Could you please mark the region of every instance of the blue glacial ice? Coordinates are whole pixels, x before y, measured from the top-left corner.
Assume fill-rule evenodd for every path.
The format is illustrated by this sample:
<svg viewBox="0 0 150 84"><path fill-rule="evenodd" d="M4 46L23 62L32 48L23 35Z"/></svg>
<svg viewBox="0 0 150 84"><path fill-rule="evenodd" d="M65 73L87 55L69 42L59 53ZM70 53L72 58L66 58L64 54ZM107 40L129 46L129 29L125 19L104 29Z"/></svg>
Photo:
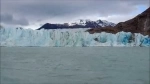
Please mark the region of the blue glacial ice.
<svg viewBox="0 0 150 84"><path fill-rule="evenodd" d="M145 36L139 33L131 34L133 33L127 32L119 32L116 34L107 33L103 32L102 33L88 34L90 33L86 32L85 33L86 29L80 29L82 28L76 29L60 29L44 30L40 30L24 29L6 28L1 28L0 31L0 45L3 46L44 46L61 47L65 47L80 46L84 47L93 46L150 46L150 37L147 35Z"/></svg>

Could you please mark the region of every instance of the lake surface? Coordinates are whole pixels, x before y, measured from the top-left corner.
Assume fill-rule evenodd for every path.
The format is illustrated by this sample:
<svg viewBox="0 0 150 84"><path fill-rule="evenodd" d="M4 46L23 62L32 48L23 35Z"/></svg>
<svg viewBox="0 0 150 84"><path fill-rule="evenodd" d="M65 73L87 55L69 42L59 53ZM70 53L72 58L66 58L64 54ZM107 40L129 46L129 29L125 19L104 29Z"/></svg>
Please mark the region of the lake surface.
<svg viewBox="0 0 150 84"><path fill-rule="evenodd" d="M149 48L145 47L54 47L1 47L1 69L0 67L1 73L1 84L149 84Z"/></svg>

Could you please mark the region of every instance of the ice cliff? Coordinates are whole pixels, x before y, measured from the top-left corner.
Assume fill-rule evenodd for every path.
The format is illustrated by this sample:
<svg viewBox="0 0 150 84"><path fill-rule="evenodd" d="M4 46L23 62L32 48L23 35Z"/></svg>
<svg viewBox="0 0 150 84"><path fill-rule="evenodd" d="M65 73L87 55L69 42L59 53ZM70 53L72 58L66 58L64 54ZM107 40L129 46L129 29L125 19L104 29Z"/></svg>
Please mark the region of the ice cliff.
<svg viewBox="0 0 150 84"><path fill-rule="evenodd" d="M62 29L44 30L39 30L23 29L5 28L1 28L0 31L0 45L3 46L46 46L61 47L65 47L80 46L84 47L91 46L150 46L150 38L147 34L147 36L143 36L142 34L137 33L133 34L129 32L128 33L124 32L119 32L116 34L106 33L104 32L100 33L90 34L87 32L85 32L85 29L80 29L82 28L76 29Z"/></svg>

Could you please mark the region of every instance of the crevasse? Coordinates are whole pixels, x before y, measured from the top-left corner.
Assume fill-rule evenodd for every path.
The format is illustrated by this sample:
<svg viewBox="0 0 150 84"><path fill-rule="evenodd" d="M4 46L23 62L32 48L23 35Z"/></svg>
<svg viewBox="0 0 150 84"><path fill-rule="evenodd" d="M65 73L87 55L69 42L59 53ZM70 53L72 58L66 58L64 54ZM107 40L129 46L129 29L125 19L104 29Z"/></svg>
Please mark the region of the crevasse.
<svg viewBox="0 0 150 84"><path fill-rule="evenodd" d="M150 46L150 38L147 34L147 36L143 36L142 34L137 33L133 34L129 32L119 32L116 34L106 33L104 32L100 33L90 34L87 32L84 31L87 29L80 29L82 28L76 29L62 29L44 30L40 30L24 29L6 28L1 28L0 31L0 45L3 46L44 46L61 47L66 47L79 46L83 47L94 46Z"/></svg>

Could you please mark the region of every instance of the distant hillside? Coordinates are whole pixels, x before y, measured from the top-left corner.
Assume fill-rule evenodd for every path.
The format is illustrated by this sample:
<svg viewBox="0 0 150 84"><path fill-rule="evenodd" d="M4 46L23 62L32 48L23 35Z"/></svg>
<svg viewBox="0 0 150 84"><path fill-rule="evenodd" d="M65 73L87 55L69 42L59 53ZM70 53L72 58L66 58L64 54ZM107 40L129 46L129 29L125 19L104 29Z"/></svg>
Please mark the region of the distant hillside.
<svg viewBox="0 0 150 84"><path fill-rule="evenodd" d="M114 23L103 20L92 21L90 20L82 20L82 18L79 22L75 22L70 24L69 23L59 24L55 24L47 23L40 27L38 30L43 29L56 29L71 28L95 28L108 27L112 27L116 25Z"/></svg>
<svg viewBox="0 0 150 84"><path fill-rule="evenodd" d="M134 33L139 33L147 35L150 35L150 7L147 9L142 13L131 19L124 22L121 22L116 25L117 26L111 27L104 27L99 29L99 28L92 29L86 30L90 33L98 33L103 32L116 33L120 31L122 31Z"/></svg>

